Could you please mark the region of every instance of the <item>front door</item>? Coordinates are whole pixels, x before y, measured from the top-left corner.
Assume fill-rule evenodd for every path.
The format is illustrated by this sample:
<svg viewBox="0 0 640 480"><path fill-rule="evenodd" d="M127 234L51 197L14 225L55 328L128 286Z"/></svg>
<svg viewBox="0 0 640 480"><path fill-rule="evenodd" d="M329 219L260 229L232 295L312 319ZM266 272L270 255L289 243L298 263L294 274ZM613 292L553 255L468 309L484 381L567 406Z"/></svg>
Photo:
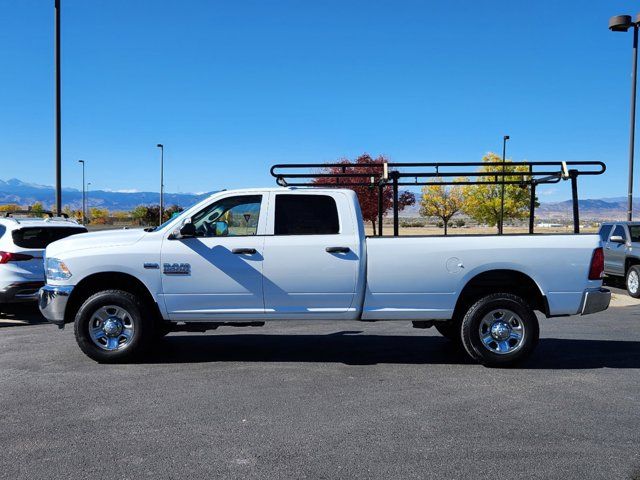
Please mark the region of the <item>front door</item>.
<svg viewBox="0 0 640 480"><path fill-rule="evenodd" d="M261 215L262 205L268 195L253 194L227 197L213 202L191 218L196 234L191 238L173 239L169 236L163 240L161 259L163 298L170 320L242 320L261 316L264 312L262 277L264 236L259 233L263 231L266 221Z"/></svg>
<svg viewBox="0 0 640 480"><path fill-rule="evenodd" d="M605 269L616 275L625 276L626 243L628 240L625 229L623 225L618 224L613 229L610 237L617 236L623 237L624 243L620 243L608 241L605 247L605 259L607 259Z"/></svg>

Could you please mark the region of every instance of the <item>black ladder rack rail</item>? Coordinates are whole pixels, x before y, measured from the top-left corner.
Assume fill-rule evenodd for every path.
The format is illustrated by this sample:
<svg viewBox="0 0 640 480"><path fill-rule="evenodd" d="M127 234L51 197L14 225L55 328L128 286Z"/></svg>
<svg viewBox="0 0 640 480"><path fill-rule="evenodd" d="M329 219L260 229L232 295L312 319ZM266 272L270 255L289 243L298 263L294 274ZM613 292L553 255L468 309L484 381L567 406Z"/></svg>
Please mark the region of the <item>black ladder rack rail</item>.
<svg viewBox="0 0 640 480"><path fill-rule="evenodd" d="M517 185L531 188L529 211L529 233L534 233L535 200L536 186L541 185L558 183L562 180L571 180L574 233L579 233L579 216L577 182L578 176L589 175L602 175L606 170L606 165L600 161L542 161L538 162L494 162L490 164L496 167L502 167L502 171L489 172L450 170L455 169L480 167L488 165L483 162L392 162L368 164L330 163L311 163L277 164L271 167L270 172L279 186L302 187L378 187L378 235L382 237L383 231L382 193L385 187L390 186L393 190L393 215L394 237L399 235L398 202L398 187L405 186L445 185ZM505 171L506 167L525 166L529 170L524 172ZM317 183L317 179L332 179L336 182ZM329 168L338 168L342 171L332 173L325 172ZM466 181L454 181L461 177L466 177ZM519 177L513 181L504 177Z"/></svg>

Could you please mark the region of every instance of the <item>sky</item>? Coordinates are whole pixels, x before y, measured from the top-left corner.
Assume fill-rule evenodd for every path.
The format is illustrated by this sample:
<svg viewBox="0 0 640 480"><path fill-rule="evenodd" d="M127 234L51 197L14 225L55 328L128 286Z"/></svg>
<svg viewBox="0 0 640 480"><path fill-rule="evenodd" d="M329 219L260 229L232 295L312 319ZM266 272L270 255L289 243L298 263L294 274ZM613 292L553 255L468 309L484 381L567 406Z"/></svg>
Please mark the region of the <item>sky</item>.
<svg viewBox="0 0 640 480"><path fill-rule="evenodd" d="M638 2L624 1L345 1L310 2L182 0L62 0L62 68L63 186L81 188L80 158L85 160L91 189L159 191L159 152L156 143L165 144L165 190L171 192L201 192L221 189L276 185L268 173L271 164L293 162L330 162L363 154L385 155L392 161L479 161L487 151L501 152L503 135L510 135L507 156L516 160L602 160L609 168L604 176L580 179L580 198L626 196L632 33L609 33L607 23L610 15L639 13ZM51 185L55 182L53 34L54 0L0 0L0 177ZM569 181L537 190L543 202L570 198Z"/></svg>

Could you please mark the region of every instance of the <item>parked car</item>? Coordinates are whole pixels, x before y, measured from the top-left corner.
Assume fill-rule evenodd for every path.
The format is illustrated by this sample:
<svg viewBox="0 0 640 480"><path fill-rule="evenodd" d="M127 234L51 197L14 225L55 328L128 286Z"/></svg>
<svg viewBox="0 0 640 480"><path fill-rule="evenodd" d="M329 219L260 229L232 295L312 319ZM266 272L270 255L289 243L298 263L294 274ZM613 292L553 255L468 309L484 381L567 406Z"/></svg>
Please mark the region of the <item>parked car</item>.
<svg viewBox="0 0 640 480"><path fill-rule="evenodd" d="M635 298L640 298L640 222L613 222L602 224L599 230L599 234L604 246L605 262L604 270L606 275L624 280L629 295Z"/></svg>
<svg viewBox="0 0 640 480"><path fill-rule="evenodd" d="M608 308L611 292L602 288L603 254L598 235L534 235L415 237L366 237L358 199L353 190L283 188L225 191L217 193L155 229L91 233L54 242L46 250L47 285L40 291L40 309L46 318L60 326L73 321L76 339L83 352L99 362L122 361L144 350L154 340L172 330L204 331L224 325L257 326L268 320L412 320L420 328L436 327L446 337L459 340L472 358L488 365L509 365L528 356L537 344L539 330L536 309L548 317L594 313Z"/></svg>
<svg viewBox="0 0 640 480"><path fill-rule="evenodd" d="M38 297L38 290L45 284L45 277L43 260L44 250L52 242L79 233L87 232L86 228L80 225L75 221L60 217L36 218L20 217L11 212L7 212L4 217L0 218L0 311L3 304L20 302L37 301Z"/></svg>

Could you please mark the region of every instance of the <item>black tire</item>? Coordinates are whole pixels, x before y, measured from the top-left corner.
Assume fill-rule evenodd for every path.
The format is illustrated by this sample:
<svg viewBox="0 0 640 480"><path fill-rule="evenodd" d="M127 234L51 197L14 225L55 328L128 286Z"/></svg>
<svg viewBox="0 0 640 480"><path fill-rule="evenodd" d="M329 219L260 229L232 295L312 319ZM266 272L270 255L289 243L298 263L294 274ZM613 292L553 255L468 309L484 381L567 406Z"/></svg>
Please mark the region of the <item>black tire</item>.
<svg viewBox="0 0 640 480"><path fill-rule="evenodd" d="M470 307L462 320L461 335L463 345L470 357L486 366L505 367L514 365L528 357L532 352L537 344L539 337L539 325L536 315L529 305L521 298L515 295L506 293L498 293L485 296ZM500 340L495 340L488 327L491 322L499 329L495 333L502 334L521 333L521 340L510 337ZM483 341L482 331L486 332L483 338L488 339L486 345Z"/></svg>
<svg viewBox="0 0 640 480"><path fill-rule="evenodd" d="M630 267L626 274L625 283L626 288L629 295L634 298L640 298L640 266L635 265Z"/></svg>
<svg viewBox="0 0 640 480"><path fill-rule="evenodd" d="M435 329L444 337L453 342L457 344L461 343L461 320L448 320L450 321L438 322L434 322Z"/></svg>
<svg viewBox="0 0 640 480"><path fill-rule="evenodd" d="M74 330L77 343L83 352L92 359L102 363L113 363L131 360L139 356L147 350L154 337L154 324L153 319L142 315L143 308L139 300L131 293L119 290L105 290L94 294L84 301L76 315L74 325ZM127 314L125 323L130 324L132 333L127 340L124 336L117 338L118 346L111 350L106 350L106 346L100 347L91 337L89 331L94 322L101 323L93 316L102 309L107 312L113 309L113 316L119 311L123 311ZM115 310L110 307L116 307L122 310ZM118 345L122 340L122 346Z"/></svg>

